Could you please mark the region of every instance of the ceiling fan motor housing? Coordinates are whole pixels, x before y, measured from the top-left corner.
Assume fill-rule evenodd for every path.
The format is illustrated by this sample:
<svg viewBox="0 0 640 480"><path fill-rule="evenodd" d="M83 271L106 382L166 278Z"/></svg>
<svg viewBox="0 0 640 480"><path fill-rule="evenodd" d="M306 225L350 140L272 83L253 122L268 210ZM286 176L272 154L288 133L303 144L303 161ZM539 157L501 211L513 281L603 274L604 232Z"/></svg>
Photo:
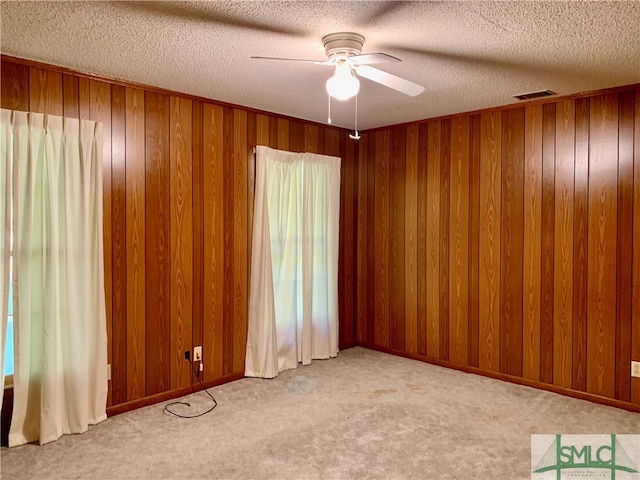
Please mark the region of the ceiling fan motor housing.
<svg viewBox="0 0 640 480"><path fill-rule="evenodd" d="M365 38L360 34L349 32L340 32L327 35L322 39L326 54L331 59L345 57L349 57L361 54Z"/></svg>

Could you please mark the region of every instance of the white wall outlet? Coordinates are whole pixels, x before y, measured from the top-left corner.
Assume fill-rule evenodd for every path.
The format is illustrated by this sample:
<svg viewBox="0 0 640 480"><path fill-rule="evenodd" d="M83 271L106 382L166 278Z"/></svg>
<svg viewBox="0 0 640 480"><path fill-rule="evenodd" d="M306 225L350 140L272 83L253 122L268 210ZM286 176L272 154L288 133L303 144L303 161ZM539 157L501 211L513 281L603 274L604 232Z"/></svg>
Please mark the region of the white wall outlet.
<svg viewBox="0 0 640 480"><path fill-rule="evenodd" d="M632 361L631 364L631 376L640 378L640 361Z"/></svg>
<svg viewBox="0 0 640 480"><path fill-rule="evenodd" d="M195 346L193 350L193 361L202 361L202 346Z"/></svg>

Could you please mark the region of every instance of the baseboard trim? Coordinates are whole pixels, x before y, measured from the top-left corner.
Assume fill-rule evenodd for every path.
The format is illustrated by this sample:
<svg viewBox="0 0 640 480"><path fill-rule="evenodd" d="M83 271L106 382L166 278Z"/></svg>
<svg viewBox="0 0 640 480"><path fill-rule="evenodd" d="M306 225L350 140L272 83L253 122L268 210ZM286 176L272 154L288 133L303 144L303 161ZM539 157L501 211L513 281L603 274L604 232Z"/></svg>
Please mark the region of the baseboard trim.
<svg viewBox="0 0 640 480"><path fill-rule="evenodd" d="M365 348L419 361L456 370L509 382L555 393L599 404L618 408L637 413L640 413L640 404L633 403L601 396L586 392L571 389L498 372L488 371L475 367L457 364L447 361L431 357L415 354L405 352L367 343L359 343L358 346Z"/></svg>
<svg viewBox="0 0 640 480"><path fill-rule="evenodd" d="M198 384L179 389L175 389L112 406L107 408L107 416L109 417L147 406L177 398L193 393L244 378L244 373L233 373L213 380L202 383L202 387Z"/></svg>

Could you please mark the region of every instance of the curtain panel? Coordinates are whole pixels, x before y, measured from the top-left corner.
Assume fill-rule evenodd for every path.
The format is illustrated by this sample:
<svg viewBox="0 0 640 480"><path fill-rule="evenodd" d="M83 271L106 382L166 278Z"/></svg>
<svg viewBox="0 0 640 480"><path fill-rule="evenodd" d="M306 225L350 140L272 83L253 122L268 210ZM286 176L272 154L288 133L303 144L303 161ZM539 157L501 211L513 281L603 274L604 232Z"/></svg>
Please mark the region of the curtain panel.
<svg viewBox="0 0 640 480"><path fill-rule="evenodd" d="M259 145L256 150L256 170L253 233L245 376L273 378L281 371L310 363L312 359L323 359L337 356L338 347L338 266L340 179L340 158L316 154L284 152Z"/></svg>
<svg viewBox="0 0 640 480"><path fill-rule="evenodd" d="M106 419L107 374L107 347L104 281L102 193L102 123L41 114L2 110L2 137L10 138L11 153L3 156L12 160L13 249L15 363L13 416L9 437L9 446L37 441L42 444L55 440L64 434L85 432L88 426Z"/></svg>

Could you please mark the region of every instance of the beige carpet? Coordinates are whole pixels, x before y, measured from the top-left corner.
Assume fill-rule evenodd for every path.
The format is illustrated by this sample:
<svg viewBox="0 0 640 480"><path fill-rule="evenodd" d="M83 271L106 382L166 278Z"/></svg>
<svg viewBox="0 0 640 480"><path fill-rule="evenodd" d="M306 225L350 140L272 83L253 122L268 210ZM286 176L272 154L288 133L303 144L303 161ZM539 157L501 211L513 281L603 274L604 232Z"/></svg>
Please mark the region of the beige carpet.
<svg viewBox="0 0 640 480"><path fill-rule="evenodd" d="M210 414L197 419L178 419L163 414L163 403L108 419L81 435L67 436L43 447L31 445L1 450L1 478L166 478L190 480L199 478L284 479L346 478L493 479L530 478L530 433L640 433L640 415L620 410L360 348L342 351L337 358L286 372L273 380L245 379L211 389L220 406ZM201 392L185 397L193 406L185 414L208 408L210 400Z"/></svg>

